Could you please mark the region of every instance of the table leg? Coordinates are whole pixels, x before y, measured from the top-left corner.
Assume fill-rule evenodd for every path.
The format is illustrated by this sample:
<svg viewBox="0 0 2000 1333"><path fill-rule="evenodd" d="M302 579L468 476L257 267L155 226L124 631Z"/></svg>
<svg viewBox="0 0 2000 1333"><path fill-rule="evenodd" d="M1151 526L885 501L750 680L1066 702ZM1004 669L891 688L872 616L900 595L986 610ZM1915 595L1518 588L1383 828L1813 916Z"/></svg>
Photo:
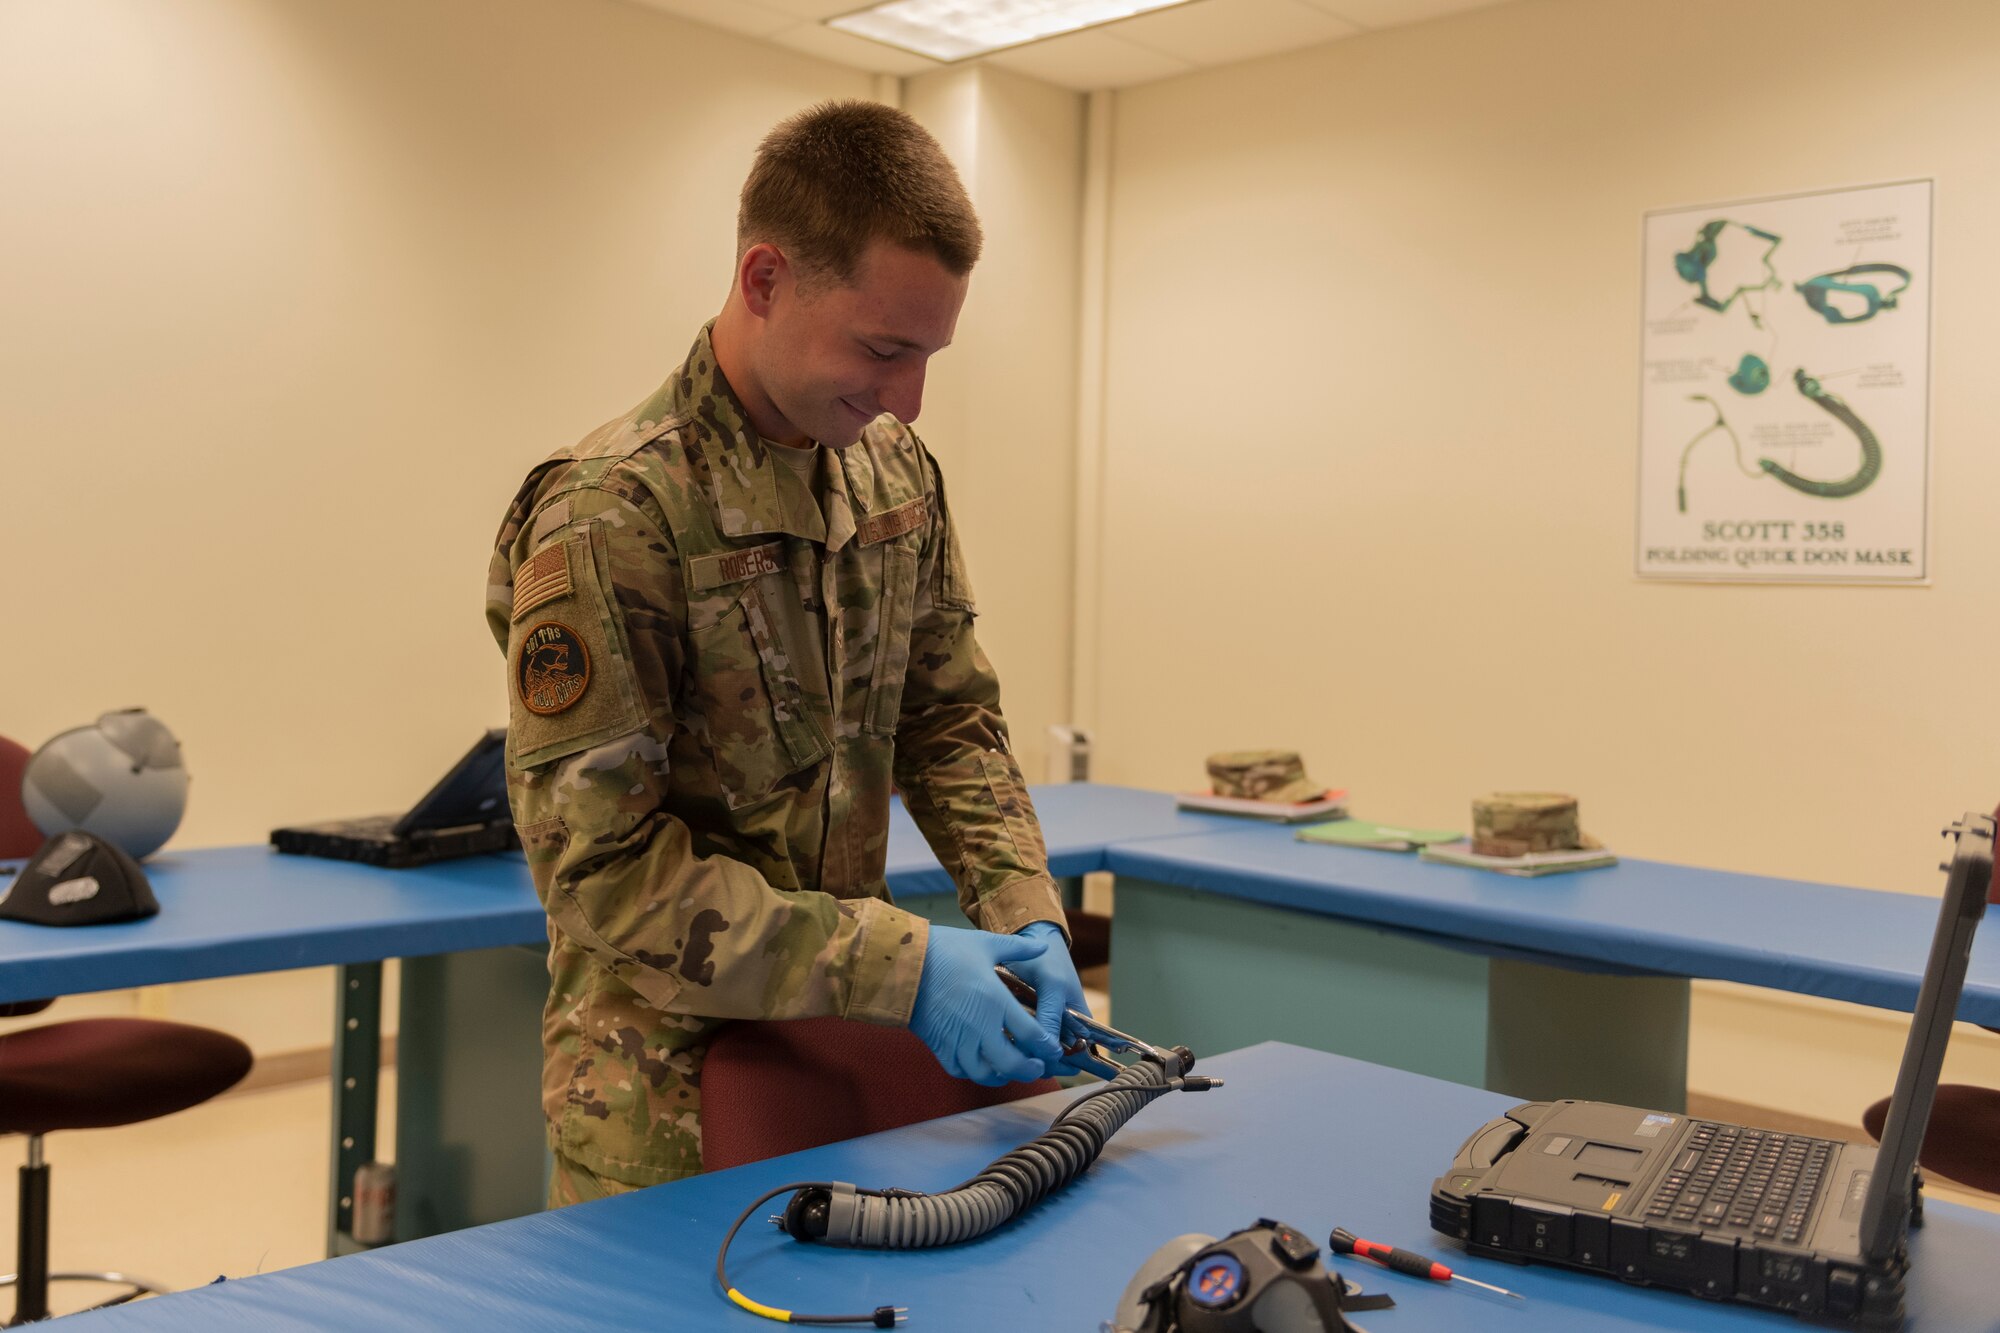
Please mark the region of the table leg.
<svg viewBox="0 0 2000 1333"><path fill-rule="evenodd" d="M1593 973L1487 955L1425 937L1121 876L1112 928L1111 1009L1117 1027L1156 1044L1186 1044L1200 1056L1268 1040L1280 1040L1526 1098L1585 1097L1668 1111L1684 1110L1689 984L1684 978Z"/></svg>
<svg viewBox="0 0 2000 1333"><path fill-rule="evenodd" d="M335 967L335 1018L330 1071L333 1135L330 1167L327 1254L331 1258L361 1248L352 1241L352 1192L356 1169L375 1158L381 1035L382 963L376 962Z"/></svg>
<svg viewBox="0 0 2000 1333"><path fill-rule="evenodd" d="M1268 1040L1284 1041L1477 1086L1485 1073L1485 960L1331 918L1309 915L1120 876L1112 924L1111 1011L1117 1028L1158 1045L1187 1045L1200 1057Z"/></svg>
<svg viewBox="0 0 2000 1333"><path fill-rule="evenodd" d="M1604 1101L1658 1111L1685 1112L1690 982L1680 977L1589 974L1530 962L1494 958L1489 966L1486 1088L1528 1098L1566 1097Z"/></svg>
<svg viewBox="0 0 2000 1333"><path fill-rule="evenodd" d="M550 1164L540 1100L542 1064L541 1021L549 986L544 946L522 946L404 959L399 1016L397 1107L397 1239L406 1240L533 1213L544 1208Z"/></svg>

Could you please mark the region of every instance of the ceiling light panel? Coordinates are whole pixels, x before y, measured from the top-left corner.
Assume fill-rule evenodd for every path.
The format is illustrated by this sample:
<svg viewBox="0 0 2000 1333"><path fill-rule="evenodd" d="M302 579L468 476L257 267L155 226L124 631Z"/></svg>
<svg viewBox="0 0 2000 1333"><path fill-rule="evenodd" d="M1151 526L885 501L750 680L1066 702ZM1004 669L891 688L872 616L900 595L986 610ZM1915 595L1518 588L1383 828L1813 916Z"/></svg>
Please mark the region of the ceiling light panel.
<svg viewBox="0 0 2000 1333"><path fill-rule="evenodd" d="M833 28L942 61L955 61L1184 4L1192 0L888 0L869 9L826 20Z"/></svg>

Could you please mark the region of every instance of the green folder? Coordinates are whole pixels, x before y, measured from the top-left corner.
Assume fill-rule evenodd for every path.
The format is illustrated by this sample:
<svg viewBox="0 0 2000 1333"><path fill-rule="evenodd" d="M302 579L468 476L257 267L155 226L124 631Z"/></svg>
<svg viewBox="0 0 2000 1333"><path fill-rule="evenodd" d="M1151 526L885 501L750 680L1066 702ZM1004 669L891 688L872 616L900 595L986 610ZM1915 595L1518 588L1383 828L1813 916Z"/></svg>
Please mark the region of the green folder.
<svg viewBox="0 0 2000 1333"><path fill-rule="evenodd" d="M1301 829L1296 834L1297 840L1380 850L1407 852L1426 845L1453 841L1464 836L1458 831L1419 829L1355 819L1345 819Z"/></svg>

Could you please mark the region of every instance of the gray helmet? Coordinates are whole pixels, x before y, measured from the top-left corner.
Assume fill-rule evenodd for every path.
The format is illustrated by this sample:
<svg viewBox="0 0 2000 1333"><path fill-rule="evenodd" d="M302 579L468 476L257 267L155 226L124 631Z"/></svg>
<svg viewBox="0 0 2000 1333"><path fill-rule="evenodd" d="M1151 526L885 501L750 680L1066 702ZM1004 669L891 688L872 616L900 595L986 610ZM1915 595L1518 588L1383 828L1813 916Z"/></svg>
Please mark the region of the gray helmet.
<svg viewBox="0 0 2000 1333"><path fill-rule="evenodd" d="M43 744L30 759L23 775L22 799L29 817L46 838L75 828L95 834L139 860L153 853L171 837L185 814L189 776L182 762L180 745L168 728L141 708L108 711L93 724L64 731Z"/></svg>

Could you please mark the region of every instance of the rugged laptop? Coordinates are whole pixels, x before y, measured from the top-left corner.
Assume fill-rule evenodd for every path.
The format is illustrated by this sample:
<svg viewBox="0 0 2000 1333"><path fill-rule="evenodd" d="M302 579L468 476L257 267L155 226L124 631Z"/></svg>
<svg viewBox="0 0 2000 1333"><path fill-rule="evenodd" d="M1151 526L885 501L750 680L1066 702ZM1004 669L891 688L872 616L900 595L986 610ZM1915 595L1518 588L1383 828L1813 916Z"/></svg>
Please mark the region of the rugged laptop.
<svg viewBox="0 0 2000 1333"><path fill-rule="evenodd" d="M1992 886L1995 821L1970 812L1945 833L1956 840L1939 919L1880 1147L1785 1134L1604 1103L1566 1100L1523 1104L1483 1126L1462 1145L1450 1172L1434 1182L1430 1214L1434 1230L1462 1239L1472 1254L1544 1262L1870 1329L1895 1329L1903 1325L1908 1228L1922 1221L1916 1158L1931 1111L1945 1048L1964 981L1972 939Z"/></svg>
<svg viewBox="0 0 2000 1333"><path fill-rule="evenodd" d="M453 858L506 850L518 845L507 800L504 763L506 728L490 729L408 813L322 823L274 830L270 841L281 852L363 862L384 867L402 868Z"/></svg>

